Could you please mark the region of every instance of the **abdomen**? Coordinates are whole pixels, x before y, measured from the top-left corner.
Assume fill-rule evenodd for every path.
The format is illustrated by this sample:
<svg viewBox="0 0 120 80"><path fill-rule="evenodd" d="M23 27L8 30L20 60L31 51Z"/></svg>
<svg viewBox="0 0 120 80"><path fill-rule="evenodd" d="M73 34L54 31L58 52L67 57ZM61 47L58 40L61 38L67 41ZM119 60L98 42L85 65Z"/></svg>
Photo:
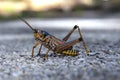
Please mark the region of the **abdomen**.
<svg viewBox="0 0 120 80"><path fill-rule="evenodd" d="M75 56L79 55L79 52L74 50L66 50L64 51L63 51L59 54L70 56Z"/></svg>

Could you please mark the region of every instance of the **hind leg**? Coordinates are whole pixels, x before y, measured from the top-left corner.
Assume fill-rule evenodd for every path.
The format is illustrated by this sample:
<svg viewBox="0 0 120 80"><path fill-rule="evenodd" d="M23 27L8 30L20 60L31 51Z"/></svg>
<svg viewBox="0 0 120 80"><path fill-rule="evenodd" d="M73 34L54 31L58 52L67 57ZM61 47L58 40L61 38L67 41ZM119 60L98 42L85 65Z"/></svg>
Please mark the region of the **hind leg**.
<svg viewBox="0 0 120 80"><path fill-rule="evenodd" d="M88 50L83 38L82 34L80 30L79 26L75 25L71 31L65 36L66 37L62 39L65 41L67 41L71 35L75 30L76 29L78 29L79 34L82 40L83 45L85 49L87 55L89 52L89 50Z"/></svg>
<svg viewBox="0 0 120 80"><path fill-rule="evenodd" d="M68 42L67 42L63 44L56 46L55 51L57 52L61 52L65 50L67 50L73 46L74 45L80 42L81 40L82 42L82 38L79 38L72 41Z"/></svg>
<svg viewBox="0 0 120 80"><path fill-rule="evenodd" d="M76 29L78 28L75 26L74 26L72 30L63 38L63 41L67 41L71 35L75 30Z"/></svg>

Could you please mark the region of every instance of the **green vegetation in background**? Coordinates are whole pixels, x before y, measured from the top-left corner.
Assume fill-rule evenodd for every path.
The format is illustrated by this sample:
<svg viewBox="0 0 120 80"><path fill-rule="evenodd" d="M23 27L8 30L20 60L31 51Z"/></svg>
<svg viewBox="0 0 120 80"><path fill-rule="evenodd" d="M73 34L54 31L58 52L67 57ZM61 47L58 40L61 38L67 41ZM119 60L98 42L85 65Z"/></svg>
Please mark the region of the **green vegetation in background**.
<svg viewBox="0 0 120 80"><path fill-rule="evenodd" d="M83 10L81 9L79 8L81 7L79 7L75 8L73 11L65 12L61 11L63 10L53 10L42 12L36 12L28 11L24 11L20 13L9 16L0 16L0 20L10 20L17 19L17 16L21 16L25 18L33 17L36 18L54 18L59 17L59 18L63 17L67 17L76 16L76 14L80 14L79 15L81 14Z"/></svg>
<svg viewBox="0 0 120 80"><path fill-rule="evenodd" d="M17 16L21 16L21 14L15 14L17 15L5 16L0 16L0 21L13 20L18 19Z"/></svg>
<svg viewBox="0 0 120 80"><path fill-rule="evenodd" d="M61 11L63 10L52 10L44 12L36 12L28 11L24 11L20 13L11 15L12 16L0 16L0 20L6 20L17 19L16 15L17 16L21 16L25 18L33 17L38 18L53 18L60 17L58 18L65 17L72 17L79 16L86 10L97 10L95 9L100 10L101 6L103 6L103 5L104 0L94 0L94 6L90 7L89 6L87 7L80 5L79 5L72 10L67 12ZM120 0L108 0L110 4L110 11L112 12L113 11L117 11L115 12L120 11ZM13 12L13 7L9 6L10 7L6 7L6 10L9 12ZM12 1L22 1L20 0L9 0ZM103 8L105 7L101 7Z"/></svg>

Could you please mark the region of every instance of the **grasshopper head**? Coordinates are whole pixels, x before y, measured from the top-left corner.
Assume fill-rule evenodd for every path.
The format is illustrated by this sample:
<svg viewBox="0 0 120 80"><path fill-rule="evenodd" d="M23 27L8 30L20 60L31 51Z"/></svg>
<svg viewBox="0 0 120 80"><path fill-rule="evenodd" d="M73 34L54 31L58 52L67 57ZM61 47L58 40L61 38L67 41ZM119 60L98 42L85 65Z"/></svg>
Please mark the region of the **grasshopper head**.
<svg viewBox="0 0 120 80"><path fill-rule="evenodd" d="M43 36L44 36L41 32L40 33L38 29L31 28L33 27L27 22L27 21L20 17L17 17L24 22L24 23L28 25L30 29L34 32L34 36L36 40L38 40L42 41L43 40Z"/></svg>
<svg viewBox="0 0 120 80"><path fill-rule="evenodd" d="M20 19L30 27L28 28L31 28L31 29L34 33L35 40L43 41L43 40L47 35L51 35L45 31L40 30L42 31L40 31L37 29L32 28L32 26L25 20L23 18L19 17L19 19Z"/></svg>
<svg viewBox="0 0 120 80"><path fill-rule="evenodd" d="M36 30L35 28L34 33L35 40L38 40L43 41L46 36L51 35L47 32L42 30L39 31L37 28Z"/></svg>
<svg viewBox="0 0 120 80"><path fill-rule="evenodd" d="M44 35L41 33L42 32L37 29L35 29L34 32L34 36L35 40L40 40L41 42L44 38Z"/></svg>

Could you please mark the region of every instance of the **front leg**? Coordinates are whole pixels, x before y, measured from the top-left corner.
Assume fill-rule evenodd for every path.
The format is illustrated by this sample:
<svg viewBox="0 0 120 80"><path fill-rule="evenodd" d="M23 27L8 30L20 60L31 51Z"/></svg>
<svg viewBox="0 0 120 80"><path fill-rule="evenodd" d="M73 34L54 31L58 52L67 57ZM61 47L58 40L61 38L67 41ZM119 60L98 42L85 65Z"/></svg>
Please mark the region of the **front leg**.
<svg viewBox="0 0 120 80"><path fill-rule="evenodd" d="M40 46L38 54L35 56L40 56L40 54L42 47L42 43L41 46Z"/></svg>
<svg viewBox="0 0 120 80"><path fill-rule="evenodd" d="M36 42L33 47L32 50L32 58L34 55L34 48L35 48L42 42Z"/></svg>

